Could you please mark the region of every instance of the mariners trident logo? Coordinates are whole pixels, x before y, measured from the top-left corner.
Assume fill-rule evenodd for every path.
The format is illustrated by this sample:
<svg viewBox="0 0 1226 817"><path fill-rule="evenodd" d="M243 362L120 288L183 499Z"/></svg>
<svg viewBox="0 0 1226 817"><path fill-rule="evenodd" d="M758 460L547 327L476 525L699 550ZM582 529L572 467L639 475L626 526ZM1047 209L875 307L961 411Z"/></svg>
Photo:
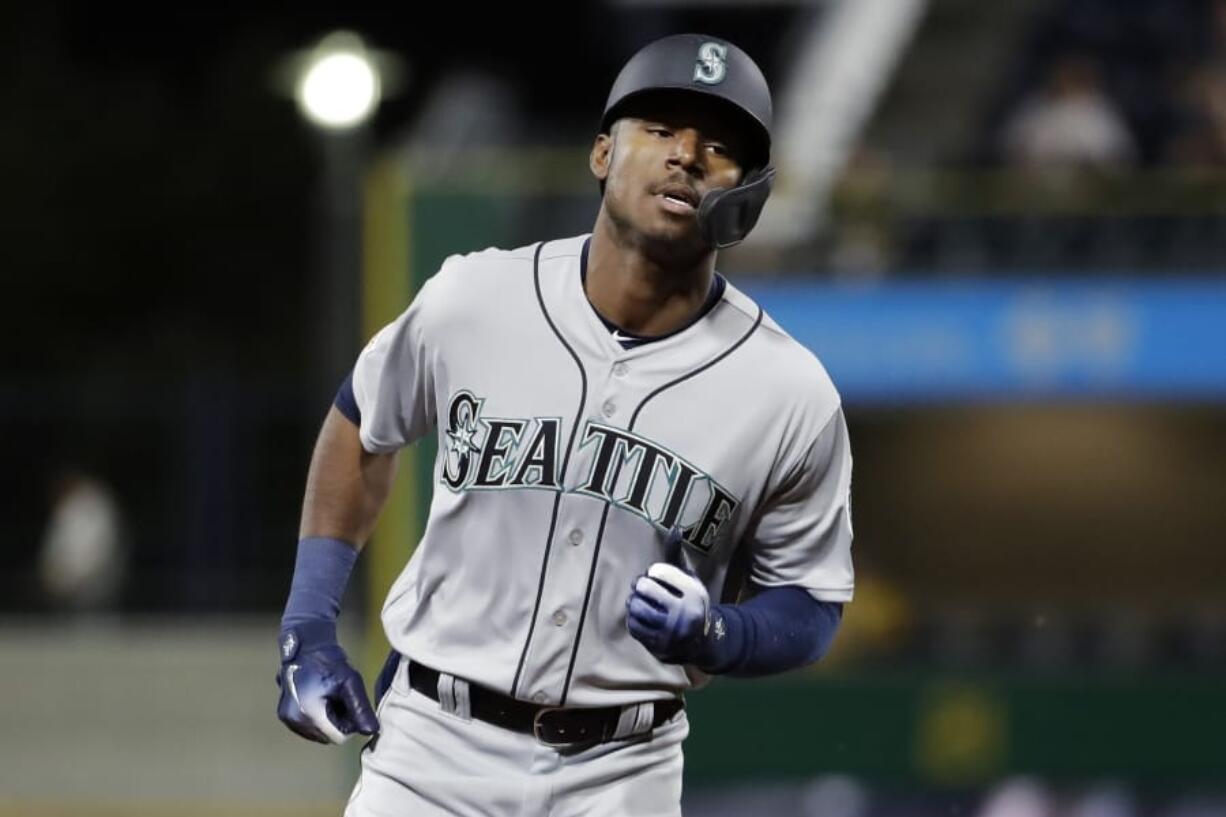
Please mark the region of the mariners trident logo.
<svg viewBox="0 0 1226 817"><path fill-rule="evenodd" d="M705 552L714 546L722 529L741 502L706 473L673 452L638 434L589 420L579 434L575 455L577 483L564 486L559 453L561 418L483 418L484 400L467 391L458 391L450 401L445 432L445 457L440 481L454 492L487 490L538 489L583 494L601 499L639 516L662 530L680 529L687 543Z"/></svg>
<svg viewBox="0 0 1226 817"><path fill-rule="evenodd" d="M705 42L699 50L693 78L695 81L710 85L720 84L726 76L726 62L727 46L716 42Z"/></svg>
<svg viewBox="0 0 1226 817"><path fill-rule="evenodd" d="M526 420L497 418L483 419L480 415L484 401L465 391L460 391L452 398L448 412L446 436L446 458L441 480L452 490L528 487L557 488L557 442L560 420L556 418Z"/></svg>

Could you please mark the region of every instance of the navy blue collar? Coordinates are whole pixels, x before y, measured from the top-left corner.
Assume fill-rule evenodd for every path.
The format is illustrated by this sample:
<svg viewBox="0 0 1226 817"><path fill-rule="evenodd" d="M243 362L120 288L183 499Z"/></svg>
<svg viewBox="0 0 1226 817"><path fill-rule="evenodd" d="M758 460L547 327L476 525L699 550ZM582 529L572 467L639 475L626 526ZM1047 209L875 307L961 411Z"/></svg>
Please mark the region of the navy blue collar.
<svg viewBox="0 0 1226 817"><path fill-rule="evenodd" d="M609 332L614 335L623 348L627 350L650 343L665 339L685 330L704 317L722 298L728 282L717 271L713 277L712 284L705 302L692 319L682 326L664 335L652 336L638 335L618 326L602 315L589 301L589 305ZM581 251L580 268L581 280L585 292L590 236L584 243Z"/></svg>

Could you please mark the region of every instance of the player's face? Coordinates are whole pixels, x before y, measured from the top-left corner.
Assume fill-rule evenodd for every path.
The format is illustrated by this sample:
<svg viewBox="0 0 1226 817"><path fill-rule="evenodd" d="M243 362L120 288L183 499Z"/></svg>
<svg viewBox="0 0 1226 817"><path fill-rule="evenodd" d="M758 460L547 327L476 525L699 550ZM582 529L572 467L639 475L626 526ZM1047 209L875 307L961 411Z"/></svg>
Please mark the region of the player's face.
<svg viewBox="0 0 1226 817"><path fill-rule="evenodd" d="M606 183L604 203L610 217L623 229L627 228L647 242L688 244L697 248L702 244L697 225L697 205L706 191L738 185L743 173L739 157L745 154L743 140L723 112L706 104L673 99L650 106L637 107L633 115L617 121L611 135L598 137L592 153L592 172Z"/></svg>

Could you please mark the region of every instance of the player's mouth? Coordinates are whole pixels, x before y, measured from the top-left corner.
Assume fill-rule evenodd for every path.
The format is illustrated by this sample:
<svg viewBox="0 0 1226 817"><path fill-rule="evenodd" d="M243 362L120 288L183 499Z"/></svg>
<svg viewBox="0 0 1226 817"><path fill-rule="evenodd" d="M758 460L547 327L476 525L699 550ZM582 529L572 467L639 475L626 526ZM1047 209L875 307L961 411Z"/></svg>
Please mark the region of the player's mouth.
<svg viewBox="0 0 1226 817"><path fill-rule="evenodd" d="M655 195L661 202L665 210L682 215L689 215L695 213L699 202L699 197L696 191L684 184L672 183L663 186L656 191Z"/></svg>

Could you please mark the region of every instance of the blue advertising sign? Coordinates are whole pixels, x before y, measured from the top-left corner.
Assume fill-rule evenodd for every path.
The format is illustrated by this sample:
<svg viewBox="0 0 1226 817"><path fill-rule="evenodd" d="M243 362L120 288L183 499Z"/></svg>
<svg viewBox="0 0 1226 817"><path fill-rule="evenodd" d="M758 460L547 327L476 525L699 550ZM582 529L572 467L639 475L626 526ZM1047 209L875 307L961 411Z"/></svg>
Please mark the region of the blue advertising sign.
<svg viewBox="0 0 1226 817"><path fill-rule="evenodd" d="M1069 398L1226 399L1226 279L991 280L905 281L861 285L766 280L737 282L784 328L821 358L847 401L898 402L944 400Z"/></svg>

